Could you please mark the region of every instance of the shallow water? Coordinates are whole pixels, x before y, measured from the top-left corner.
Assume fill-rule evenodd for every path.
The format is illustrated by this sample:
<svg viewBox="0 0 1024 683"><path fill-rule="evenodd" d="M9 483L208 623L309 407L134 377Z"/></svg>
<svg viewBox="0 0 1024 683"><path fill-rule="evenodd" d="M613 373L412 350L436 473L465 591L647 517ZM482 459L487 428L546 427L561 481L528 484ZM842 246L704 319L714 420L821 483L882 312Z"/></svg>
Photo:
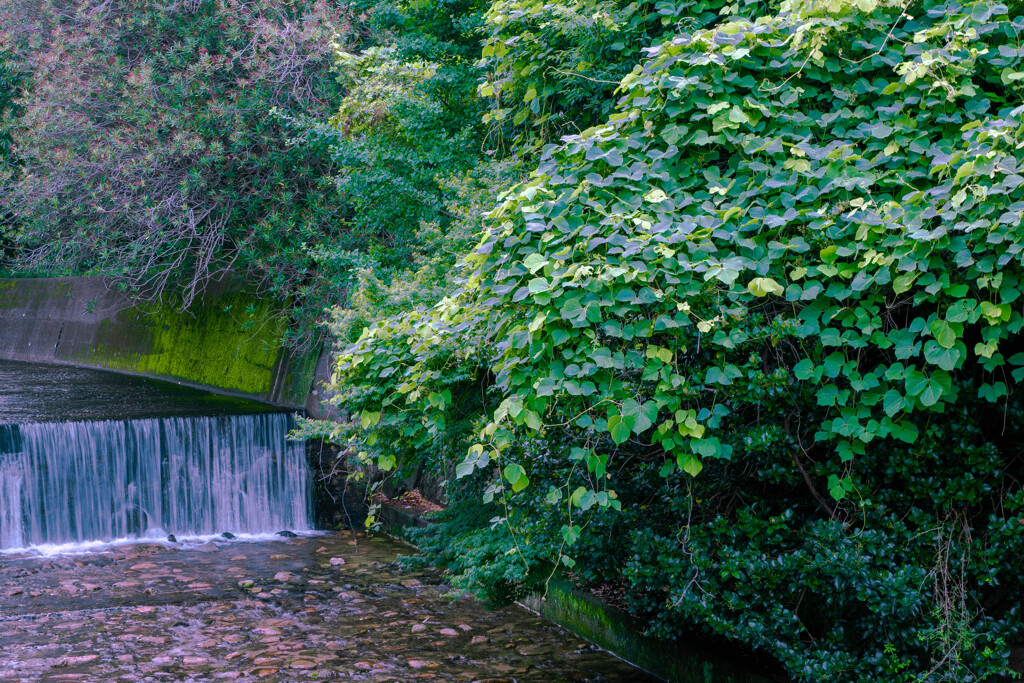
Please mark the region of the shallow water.
<svg viewBox="0 0 1024 683"><path fill-rule="evenodd" d="M175 681L239 680L286 681L344 680L353 681L435 681L546 682L569 681L640 682L654 679L518 606L489 612L469 596L452 600L440 576L430 573L406 573L391 563L395 556L410 549L390 540L345 532L274 541L224 541L181 547L162 545L115 546L103 552L53 558L26 555L0 557L0 680Z"/></svg>
<svg viewBox="0 0 1024 683"><path fill-rule="evenodd" d="M104 371L69 366L0 360L0 424L95 420L251 414L280 411L277 407L254 401L211 393L170 382Z"/></svg>

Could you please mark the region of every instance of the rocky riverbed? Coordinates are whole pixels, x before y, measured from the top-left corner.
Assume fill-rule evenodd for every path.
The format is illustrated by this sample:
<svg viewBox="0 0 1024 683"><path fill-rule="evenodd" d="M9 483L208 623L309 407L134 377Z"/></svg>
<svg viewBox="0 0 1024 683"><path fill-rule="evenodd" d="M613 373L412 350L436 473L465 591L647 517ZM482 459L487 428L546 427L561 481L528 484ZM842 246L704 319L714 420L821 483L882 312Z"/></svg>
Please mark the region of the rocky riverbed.
<svg viewBox="0 0 1024 683"><path fill-rule="evenodd" d="M257 542L218 541L196 546L128 545L84 555L52 557L0 555L0 681L80 680L91 681L205 681L210 680L313 681L336 679L355 681L581 681L636 682L650 680L642 672L517 606L489 612L468 596L453 601L438 575L403 572L392 560L410 549L385 539L342 533Z"/></svg>

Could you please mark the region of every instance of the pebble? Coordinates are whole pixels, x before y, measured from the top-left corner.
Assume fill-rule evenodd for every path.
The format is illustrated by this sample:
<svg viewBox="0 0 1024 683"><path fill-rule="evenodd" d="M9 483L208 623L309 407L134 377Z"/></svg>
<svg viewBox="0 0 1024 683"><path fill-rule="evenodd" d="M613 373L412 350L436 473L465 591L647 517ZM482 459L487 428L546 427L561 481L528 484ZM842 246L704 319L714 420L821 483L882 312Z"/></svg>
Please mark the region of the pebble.
<svg viewBox="0 0 1024 683"><path fill-rule="evenodd" d="M527 671L544 671L544 680L601 680L610 683L636 683L647 680L633 668L592 648L573 650L576 640L516 607L490 612L471 599L448 602L433 572L396 574L391 562L402 549L382 539L366 539L350 545L351 536L324 535L321 539L245 543L246 555L237 555L240 544L194 548L157 544L79 558L77 567L64 557L0 564L0 643L0 681L80 680L85 681L238 681L309 682L345 672L344 678L369 681L488 680L497 683ZM463 633L473 647L455 646ZM29 601L20 591L40 598Z"/></svg>
<svg viewBox="0 0 1024 683"><path fill-rule="evenodd" d="M412 668L418 669L425 668L437 668L441 666L437 661L427 660L410 659L407 664Z"/></svg>

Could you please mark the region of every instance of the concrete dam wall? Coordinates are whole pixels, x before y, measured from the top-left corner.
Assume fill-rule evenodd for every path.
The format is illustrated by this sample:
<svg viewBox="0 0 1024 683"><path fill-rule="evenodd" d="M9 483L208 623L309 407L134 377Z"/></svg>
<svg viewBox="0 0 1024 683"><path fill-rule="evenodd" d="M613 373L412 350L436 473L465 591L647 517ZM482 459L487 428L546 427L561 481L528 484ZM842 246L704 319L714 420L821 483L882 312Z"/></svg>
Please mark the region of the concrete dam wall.
<svg viewBox="0 0 1024 683"><path fill-rule="evenodd" d="M0 279L0 359L69 364L111 370L177 382L318 413L320 391L313 390L314 374L326 374L327 359L316 352L299 357L278 345L283 322L274 307L223 283L208 291L203 304L183 313L170 304L136 305L96 276L59 278Z"/></svg>

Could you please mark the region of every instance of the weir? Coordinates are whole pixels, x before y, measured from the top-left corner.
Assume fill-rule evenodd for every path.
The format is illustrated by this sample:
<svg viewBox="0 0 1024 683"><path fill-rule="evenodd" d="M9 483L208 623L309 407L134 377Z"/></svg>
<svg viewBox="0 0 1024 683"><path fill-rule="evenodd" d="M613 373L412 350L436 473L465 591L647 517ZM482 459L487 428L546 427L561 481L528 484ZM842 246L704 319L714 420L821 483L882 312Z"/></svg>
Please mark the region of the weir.
<svg viewBox="0 0 1024 683"><path fill-rule="evenodd" d="M310 529L311 515L310 479L303 444L286 440L291 423L289 414L264 414L0 425L0 550L17 548L175 535L181 538L221 533L254 534Z"/></svg>

